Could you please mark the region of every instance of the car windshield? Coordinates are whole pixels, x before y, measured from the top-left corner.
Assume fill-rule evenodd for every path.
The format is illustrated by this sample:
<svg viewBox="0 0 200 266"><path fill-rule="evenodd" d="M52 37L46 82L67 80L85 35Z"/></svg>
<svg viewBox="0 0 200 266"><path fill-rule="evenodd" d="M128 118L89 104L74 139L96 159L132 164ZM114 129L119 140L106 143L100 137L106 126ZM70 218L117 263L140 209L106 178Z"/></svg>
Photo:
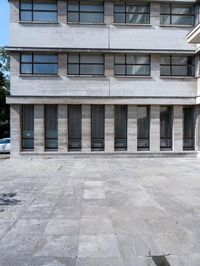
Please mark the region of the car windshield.
<svg viewBox="0 0 200 266"><path fill-rule="evenodd" d="M8 139L1 139L0 142L0 144L5 144L10 143L10 140Z"/></svg>

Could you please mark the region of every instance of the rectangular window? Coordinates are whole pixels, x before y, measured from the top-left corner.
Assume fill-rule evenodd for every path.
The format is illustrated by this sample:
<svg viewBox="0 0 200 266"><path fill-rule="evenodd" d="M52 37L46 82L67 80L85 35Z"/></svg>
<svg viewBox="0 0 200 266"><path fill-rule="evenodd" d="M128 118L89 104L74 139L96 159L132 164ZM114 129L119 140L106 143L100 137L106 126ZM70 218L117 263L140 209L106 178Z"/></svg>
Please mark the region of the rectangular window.
<svg viewBox="0 0 200 266"><path fill-rule="evenodd" d="M150 4L148 3L141 3L137 2L139 3L116 3L114 7L114 22L117 23L122 23L141 24L149 24L150 22Z"/></svg>
<svg viewBox="0 0 200 266"><path fill-rule="evenodd" d="M69 54L68 57L68 75L104 75L104 55L94 55L76 54Z"/></svg>
<svg viewBox="0 0 200 266"><path fill-rule="evenodd" d="M56 75L58 72L58 56L54 54L42 54L26 53L22 53L20 57L20 73L23 74L33 74L52 75Z"/></svg>
<svg viewBox="0 0 200 266"><path fill-rule="evenodd" d="M116 76L150 76L150 55L135 55L124 54L120 55L115 55L115 62L114 71Z"/></svg>
<svg viewBox="0 0 200 266"><path fill-rule="evenodd" d="M45 108L45 149L48 150L57 150L58 148L58 111L57 105L46 105Z"/></svg>
<svg viewBox="0 0 200 266"><path fill-rule="evenodd" d="M50 22L57 22L57 16L58 18L57 11L57 0L20 0L20 21L31 21Z"/></svg>
<svg viewBox="0 0 200 266"><path fill-rule="evenodd" d="M194 24L194 6L192 5L171 4L161 4L160 11L160 24L167 25L186 25L193 26Z"/></svg>
<svg viewBox="0 0 200 266"><path fill-rule="evenodd" d="M68 22L72 22L77 23L81 22L84 23L96 23L96 24L105 22L104 21L104 2L94 2L96 3L91 2L73 1L68 1L68 13L67 11Z"/></svg>
<svg viewBox="0 0 200 266"><path fill-rule="evenodd" d="M194 150L194 115L194 111L193 107L184 107L183 110L183 150Z"/></svg>
<svg viewBox="0 0 200 266"><path fill-rule="evenodd" d="M104 143L105 125L105 114L104 105L92 105L91 110L91 144L92 150L104 150Z"/></svg>
<svg viewBox="0 0 200 266"><path fill-rule="evenodd" d="M127 106L123 106L124 105L120 106L115 106L115 150L127 150Z"/></svg>
<svg viewBox="0 0 200 266"><path fill-rule="evenodd" d="M81 149L82 130L82 116L81 105L69 105L68 108L68 147L69 151L73 150L80 151Z"/></svg>
<svg viewBox="0 0 200 266"><path fill-rule="evenodd" d="M33 150L34 148L34 105L23 105L22 108L22 150Z"/></svg>
<svg viewBox="0 0 200 266"><path fill-rule="evenodd" d="M164 55L166 56L161 56L160 71L160 76L194 76L195 74L195 61L193 56L180 56Z"/></svg>
<svg viewBox="0 0 200 266"><path fill-rule="evenodd" d="M137 147L139 151L149 150L149 136L150 122L149 107L147 106L138 106L137 109Z"/></svg>
<svg viewBox="0 0 200 266"><path fill-rule="evenodd" d="M173 124L172 111L172 107L170 106L161 106L160 109L160 146L161 150L171 150L172 148L172 132Z"/></svg>

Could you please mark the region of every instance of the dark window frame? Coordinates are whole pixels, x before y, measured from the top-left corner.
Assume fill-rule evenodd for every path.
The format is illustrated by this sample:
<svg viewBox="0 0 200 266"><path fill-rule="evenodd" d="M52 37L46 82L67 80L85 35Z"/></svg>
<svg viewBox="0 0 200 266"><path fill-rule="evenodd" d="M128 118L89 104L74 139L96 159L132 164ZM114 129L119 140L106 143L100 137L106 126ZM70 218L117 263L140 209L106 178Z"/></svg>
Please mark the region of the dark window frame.
<svg viewBox="0 0 200 266"><path fill-rule="evenodd" d="M46 76L51 75L56 75L54 76L58 75L58 54L50 54L42 53L44 54L40 53L20 53L20 74L25 75L48 75ZM34 65L36 64L41 64L45 65L43 64L50 65L57 65L57 69L56 73L41 73L43 72L39 73L35 73L34 70ZM34 55L42 55L40 56L47 55L53 55L57 57L57 63L47 62L35 62L34 59ZM24 64L28 64L32 66L32 70L31 73L23 73L22 70L22 65ZM31 62L25 61L26 62L22 62L22 56L25 55L31 55Z"/></svg>
<svg viewBox="0 0 200 266"><path fill-rule="evenodd" d="M105 105L91 105L91 150L94 151L104 151L105 147ZM92 137L92 131L93 115L93 106L99 106L103 107L103 122L104 120L103 124L103 128L104 134L103 140L102 138L98 138L98 139ZM93 145L93 141L95 140L102 140L103 144L103 147L101 148L95 148Z"/></svg>
<svg viewBox="0 0 200 266"><path fill-rule="evenodd" d="M141 2L141 3L134 2L130 3L128 2L124 2L120 3L116 2L114 5L114 23L125 24L130 24L137 25L142 23L134 23L128 22L127 21L127 14L140 15L148 15L148 23L143 23L141 24L144 25L149 25L150 23L150 14L151 12L150 3ZM135 6L141 6L142 4L148 7L148 12L127 12L127 5L130 4L135 4ZM115 14L121 14L125 15L125 22L116 22L115 18ZM125 10L124 12L120 11L116 11L115 8L115 6L118 4L124 4L125 6Z"/></svg>
<svg viewBox="0 0 200 266"><path fill-rule="evenodd" d="M75 76L104 76L105 74L105 54L91 54L94 55L102 55L103 57L103 63L81 63L80 60L81 62L80 58L81 60L81 55L83 55L87 56L86 54L78 53L74 53L74 55L78 56L78 61L80 62L76 63L69 63L69 61L67 58L67 75L72 76L70 75ZM81 68L81 65L102 65L103 67L103 74L81 74L80 72ZM77 74L70 74L68 68L69 65L78 65L79 69L79 73ZM68 55L70 55L69 53Z"/></svg>
<svg viewBox="0 0 200 266"><path fill-rule="evenodd" d="M150 121L151 119L150 114L151 116L150 111L150 106L148 105L139 105L141 106L137 106L137 108L142 107L143 107L147 108L147 112L148 126L148 138L139 138L138 133L139 132L138 129L139 122L138 115L137 118L137 151L149 151L150 149ZM147 140L148 142L148 146L144 147L139 146L139 141L142 140ZM137 111L138 113L138 110Z"/></svg>
<svg viewBox="0 0 200 266"><path fill-rule="evenodd" d="M121 63L116 63L116 58L114 58L114 75L117 76L142 76L146 77L147 76L151 76L151 56L150 54L146 55L147 54L143 55L140 56L147 56L149 59L149 63L147 64L133 64L127 63L127 57L130 55L128 54L119 54L125 56L125 64ZM149 67L149 71L148 75L142 74L136 75L138 74L127 74L127 67L129 66L147 66ZM115 70L115 66L125 66L125 74L116 74ZM135 55L138 56L139 58L139 55Z"/></svg>
<svg viewBox="0 0 200 266"><path fill-rule="evenodd" d="M47 106L49 106L48 104L46 105L44 105L44 133L45 147L45 151L58 151L58 135L57 137L57 138L48 138L46 134L47 132ZM47 147L47 140L57 140L57 147L55 148L51 148ZM58 134L58 105L54 104L56 105L53 105L57 107L57 122L56 120L57 134Z"/></svg>
<svg viewBox="0 0 200 266"><path fill-rule="evenodd" d="M95 3L102 3L103 9L103 11L102 12L94 11L81 11L80 8L80 4L83 3L91 3L91 4L94 2L84 1L85 2L78 1L74 1L78 3L78 11L69 11L69 10L68 6L70 1L67 1L67 22L70 23L76 23L74 24L78 23L91 24L104 24L105 18L105 5L104 1L99 1ZM80 19L81 13L85 13L98 14L103 14L103 21L101 22L84 22L80 21ZM78 13L78 21L69 21L68 16L69 16L68 13Z"/></svg>
<svg viewBox="0 0 200 266"><path fill-rule="evenodd" d="M189 26L193 27L195 23L195 9L193 4L180 4L176 3L178 4L168 3L162 3L164 4L168 4L170 8L170 12L168 13L164 13L160 12L160 18L161 20L161 16L169 15L170 17L170 24L165 24L160 21L160 25L167 25L184 26ZM172 17L175 16L192 16L193 18L193 24L173 24L172 21ZM172 13L172 8L175 7L185 7L187 6L191 6L193 11L191 14L186 14L176 13Z"/></svg>
<svg viewBox="0 0 200 266"><path fill-rule="evenodd" d="M24 137L24 132L23 134L24 130L24 108L28 106L29 105L22 105L20 109L21 109L21 121L20 123L21 127L20 125L21 135L21 150L24 151L34 151L34 125L35 127L34 122L34 118L35 110L34 105L31 104L30 106L32 106L33 110L33 137L31 138ZM28 139L33 141L33 147L31 148L26 148L23 144L25 139L26 140Z"/></svg>
<svg viewBox="0 0 200 266"><path fill-rule="evenodd" d="M174 55L168 55L170 58L170 63L168 64L161 64L160 62L160 67L165 66L170 67L170 74L164 75L162 74L161 76L161 72L160 70L160 75L161 77L166 76L170 76L174 77L172 76L188 77L194 77L195 75L195 60L194 56L181 56L184 57L191 58L193 62L192 64L188 64L187 62L187 66L186 64L173 64L172 61L173 57L177 57L177 54L176 56ZM174 75L172 69L174 67L178 66L177 67L185 66L187 67L187 75ZM194 68L194 74L190 75L189 74L189 68Z"/></svg>
<svg viewBox="0 0 200 266"><path fill-rule="evenodd" d="M34 0L30 0L31 4L31 9L25 9L21 8L22 0L19 0L19 20L22 21L28 22L31 21L46 23L57 23L58 21L58 0L56 0L56 10L52 10L36 9L33 8L34 2ZM57 17L56 21L42 20L34 20L34 12L52 13L56 13L56 17ZM22 20L21 17L21 12L31 12L31 20Z"/></svg>

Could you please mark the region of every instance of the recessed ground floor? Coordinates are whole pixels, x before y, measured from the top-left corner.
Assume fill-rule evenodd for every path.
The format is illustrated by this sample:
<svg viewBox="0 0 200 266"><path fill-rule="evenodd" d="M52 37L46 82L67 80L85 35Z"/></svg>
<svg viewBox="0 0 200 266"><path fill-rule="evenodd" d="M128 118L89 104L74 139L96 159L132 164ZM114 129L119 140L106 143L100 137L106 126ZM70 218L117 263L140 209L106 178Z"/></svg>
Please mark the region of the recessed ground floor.
<svg viewBox="0 0 200 266"><path fill-rule="evenodd" d="M107 104L103 105L87 104L72 105L56 104L34 104L18 105L11 105L11 157L17 157L20 155L43 155L48 154L52 156L68 154L103 154L134 154L139 156L142 153L150 156L154 154L160 155L180 154L197 154L199 145L200 131L200 117L199 106L167 105L113 105Z"/></svg>
<svg viewBox="0 0 200 266"><path fill-rule="evenodd" d="M31 266L47 265L66 266L153 266L157 265L184 266L200 266L200 229L199 225L200 215L200 160L195 158L145 158L91 159L45 160L0 160L0 265ZM157 264L158 260L168 264Z"/></svg>

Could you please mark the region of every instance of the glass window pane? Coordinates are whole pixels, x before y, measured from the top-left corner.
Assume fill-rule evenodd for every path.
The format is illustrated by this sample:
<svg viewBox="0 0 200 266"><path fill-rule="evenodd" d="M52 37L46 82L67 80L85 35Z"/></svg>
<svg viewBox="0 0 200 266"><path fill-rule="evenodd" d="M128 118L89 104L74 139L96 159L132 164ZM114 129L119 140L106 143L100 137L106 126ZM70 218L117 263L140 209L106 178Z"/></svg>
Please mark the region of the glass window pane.
<svg viewBox="0 0 200 266"><path fill-rule="evenodd" d="M68 2L68 11L79 11L79 5L78 1L72 1Z"/></svg>
<svg viewBox="0 0 200 266"><path fill-rule="evenodd" d="M71 149L78 150L76 149L80 150L81 148L81 142L82 132L81 127L82 127L81 123L82 121L81 106L79 105L69 105L68 108L68 147L71 151Z"/></svg>
<svg viewBox="0 0 200 266"><path fill-rule="evenodd" d="M21 1L21 7L20 5L21 9L26 10L32 10L32 2L30 1Z"/></svg>
<svg viewBox="0 0 200 266"><path fill-rule="evenodd" d="M104 106L102 105L92 105L91 110L91 143L92 149L98 149L103 150L104 146L104 130L105 126L104 117Z"/></svg>
<svg viewBox="0 0 200 266"><path fill-rule="evenodd" d="M179 15L177 16L173 15L172 18L172 24L175 25L193 25L194 23L194 17L192 16L179 16Z"/></svg>
<svg viewBox="0 0 200 266"><path fill-rule="evenodd" d="M102 65L91 65L83 64L85 65L80 65L80 74L87 75L103 75L104 73L104 66Z"/></svg>
<svg viewBox="0 0 200 266"><path fill-rule="evenodd" d="M115 143L115 149L126 149L127 147L127 106L123 106L124 105L120 106L115 106Z"/></svg>
<svg viewBox="0 0 200 266"><path fill-rule="evenodd" d="M134 66L127 66L127 75L149 75L150 73L150 71L149 66L143 65L134 65L136 66L132 65Z"/></svg>
<svg viewBox="0 0 200 266"><path fill-rule="evenodd" d="M175 65L186 65L187 63L187 57L185 56L186 57L181 56L177 57L176 56L172 56L172 64Z"/></svg>
<svg viewBox="0 0 200 266"><path fill-rule="evenodd" d="M160 22L161 24L165 24L169 25L170 23L170 15L161 15L160 18Z"/></svg>
<svg viewBox="0 0 200 266"><path fill-rule="evenodd" d="M161 139L160 143L160 147L163 148L171 148L172 146L172 108L169 106L161 106L160 109L160 139Z"/></svg>
<svg viewBox="0 0 200 266"><path fill-rule="evenodd" d="M172 14L187 14L185 15L189 14L193 14L193 6L178 6L172 5Z"/></svg>
<svg viewBox="0 0 200 266"><path fill-rule="evenodd" d="M34 147L34 106L32 105L24 105L22 108L22 149L33 149Z"/></svg>
<svg viewBox="0 0 200 266"><path fill-rule="evenodd" d="M48 149L57 149L58 143L58 118L57 109L57 105L46 105L45 108L45 148Z"/></svg>
<svg viewBox="0 0 200 266"><path fill-rule="evenodd" d="M125 75L125 65L115 65L115 75Z"/></svg>
<svg viewBox="0 0 200 266"><path fill-rule="evenodd" d="M81 55L80 58L80 63L92 63L99 64L97 63L102 64L104 63L104 57L101 55Z"/></svg>
<svg viewBox="0 0 200 266"><path fill-rule="evenodd" d="M125 12L125 4L117 4L119 3L115 4L114 9L115 12Z"/></svg>
<svg viewBox="0 0 200 266"><path fill-rule="evenodd" d="M116 55L115 58L115 63L118 64L125 64L125 55Z"/></svg>
<svg viewBox="0 0 200 266"><path fill-rule="evenodd" d="M170 76L171 74L170 70L170 66L160 66L160 75L163 76Z"/></svg>
<svg viewBox="0 0 200 266"><path fill-rule="evenodd" d="M114 16L114 19L115 23L125 23L125 14L120 13L116 13Z"/></svg>
<svg viewBox="0 0 200 266"><path fill-rule="evenodd" d="M32 12L30 11L21 11L20 14L20 19L23 21L32 21Z"/></svg>
<svg viewBox="0 0 200 266"><path fill-rule="evenodd" d="M79 63L79 55L68 55L68 63Z"/></svg>
<svg viewBox="0 0 200 266"><path fill-rule="evenodd" d="M68 74L71 75L79 75L80 74L79 71L79 65L77 64L68 64Z"/></svg>
<svg viewBox="0 0 200 266"><path fill-rule="evenodd" d="M172 75L175 76L187 76L187 66L172 66Z"/></svg>
<svg viewBox="0 0 200 266"><path fill-rule="evenodd" d="M160 63L163 64L170 64L170 56L161 56L160 61L161 59Z"/></svg>
<svg viewBox="0 0 200 266"><path fill-rule="evenodd" d="M160 7L160 13L163 14L170 14L170 4L161 4Z"/></svg>
<svg viewBox="0 0 200 266"><path fill-rule="evenodd" d="M32 60L32 54L22 54L21 57L21 62L30 62L31 64Z"/></svg>
<svg viewBox="0 0 200 266"><path fill-rule="evenodd" d="M149 15L143 14L127 14L126 17L126 21L127 23L140 24L148 24L149 22Z"/></svg>
<svg viewBox="0 0 200 266"><path fill-rule="evenodd" d="M57 64L34 64L34 74L57 74Z"/></svg>
<svg viewBox="0 0 200 266"><path fill-rule="evenodd" d="M98 4L99 3L81 3L80 1L80 11L84 11L97 12L102 12L104 11L104 7L103 2Z"/></svg>
<svg viewBox="0 0 200 266"><path fill-rule="evenodd" d="M41 10L45 11L44 10L48 11L52 10L50 11L57 11L57 4L55 3L34 3L33 6L33 10Z"/></svg>
<svg viewBox="0 0 200 266"><path fill-rule="evenodd" d="M32 64L28 64L22 63L21 66L21 73L24 74L32 74Z"/></svg>
<svg viewBox="0 0 200 266"><path fill-rule="evenodd" d="M148 13L149 11L149 5L142 5L128 4L126 7L126 12L133 13Z"/></svg>
<svg viewBox="0 0 200 266"><path fill-rule="evenodd" d="M33 20L38 21L46 21L53 22L57 22L57 13L55 12L45 12L39 11L41 12L36 11L38 12L35 11L33 14Z"/></svg>
<svg viewBox="0 0 200 266"><path fill-rule="evenodd" d="M98 23L103 23L104 21L104 14L102 13L91 13L83 12L85 13L80 13L80 22Z"/></svg>
<svg viewBox="0 0 200 266"><path fill-rule="evenodd" d="M79 22L79 13L73 12L68 12L68 22Z"/></svg>
<svg viewBox="0 0 200 266"><path fill-rule="evenodd" d="M34 62L37 63L57 63L57 55L45 55L35 54L34 57Z"/></svg>

